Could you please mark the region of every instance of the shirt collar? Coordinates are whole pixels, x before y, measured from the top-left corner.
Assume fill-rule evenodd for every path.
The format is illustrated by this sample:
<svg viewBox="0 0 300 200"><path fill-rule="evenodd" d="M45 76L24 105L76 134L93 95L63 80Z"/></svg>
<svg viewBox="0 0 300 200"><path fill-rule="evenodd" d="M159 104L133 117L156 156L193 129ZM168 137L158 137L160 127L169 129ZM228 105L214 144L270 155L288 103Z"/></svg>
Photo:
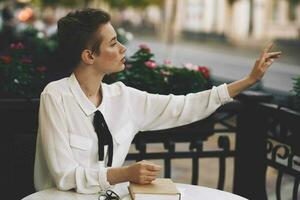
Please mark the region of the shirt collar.
<svg viewBox="0 0 300 200"><path fill-rule="evenodd" d="M91 102L82 90L73 72L69 78L69 85L72 92L75 98L75 99L87 116L91 115L92 114L97 110L98 110L104 114L105 110L105 105L104 107L105 101L105 94L104 90L103 83L101 83L102 93L102 101L98 108Z"/></svg>

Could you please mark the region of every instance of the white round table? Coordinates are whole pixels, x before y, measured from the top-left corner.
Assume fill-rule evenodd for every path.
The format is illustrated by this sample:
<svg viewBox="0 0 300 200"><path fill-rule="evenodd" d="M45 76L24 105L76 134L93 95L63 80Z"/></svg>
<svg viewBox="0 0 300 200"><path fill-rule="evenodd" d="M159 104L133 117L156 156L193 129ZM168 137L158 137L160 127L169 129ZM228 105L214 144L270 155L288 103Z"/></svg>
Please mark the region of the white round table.
<svg viewBox="0 0 300 200"><path fill-rule="evenodd" d="M246 200L246 198L241 197L237 195L219 190L205 187L201 186L194 186L194 185L175 183L178 189L182 195L181 200L194 200L198 199L205 200ZM98 195L94 194L92 195L80 194L73 191L60 191L55 188L51 188L46 190L45 190L34 193L22 199L23 200L98 200ZM127 187L129 183L123 183L117 185L113 190L120 196L122 200L131 200L130 196L129 196Z"/></svg>

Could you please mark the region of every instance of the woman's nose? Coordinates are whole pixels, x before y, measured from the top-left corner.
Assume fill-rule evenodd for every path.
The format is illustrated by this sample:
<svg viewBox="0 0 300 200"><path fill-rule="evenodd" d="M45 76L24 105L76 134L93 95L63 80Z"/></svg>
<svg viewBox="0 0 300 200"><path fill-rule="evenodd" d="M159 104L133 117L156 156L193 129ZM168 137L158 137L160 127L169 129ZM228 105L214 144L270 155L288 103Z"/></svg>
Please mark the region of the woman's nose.
<svg viewBox="0 0 300 200"><path fill-rule="evenodd" d="M127 49L122 43L121 45L121 53L125 53L127 50Z"/></svg>

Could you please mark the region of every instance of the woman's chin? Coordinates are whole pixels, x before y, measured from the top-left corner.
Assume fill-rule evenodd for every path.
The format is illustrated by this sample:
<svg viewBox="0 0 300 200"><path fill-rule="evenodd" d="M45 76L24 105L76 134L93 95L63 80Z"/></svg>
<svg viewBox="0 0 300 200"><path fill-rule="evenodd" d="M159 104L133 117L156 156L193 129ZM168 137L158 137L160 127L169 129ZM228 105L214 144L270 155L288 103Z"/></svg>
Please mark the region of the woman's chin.
<svg viewBox="0 0 300 200"><path fill-rule="evenodd" d="M116 66L109 68L106 70L105 69L105 74L112 74L120 72L124 70L125 68L125 64L121 63L123 64L120 64Z"/></svg>
<svg viewBox="0 0 300 200"><path fill-rule="evenodd" d="M115 72L118 72L123 71L125 68L125 64L123 64L119 67L118 71Z"/></svg>

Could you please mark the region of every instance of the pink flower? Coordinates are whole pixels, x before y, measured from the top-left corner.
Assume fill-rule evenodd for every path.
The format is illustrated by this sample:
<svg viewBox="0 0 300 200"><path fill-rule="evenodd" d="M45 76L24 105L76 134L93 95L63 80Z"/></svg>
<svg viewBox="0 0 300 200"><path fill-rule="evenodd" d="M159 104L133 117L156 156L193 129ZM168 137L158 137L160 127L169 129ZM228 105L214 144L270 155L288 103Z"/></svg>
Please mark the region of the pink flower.
<svg viewBox="0 0 300 200"><path fill-rule="evenodd" d="M25 47L23 43L19 42L20 43L14 43L10 44L10 48L13 49L24 49Z"/></svg>
<svg viewBox="0 0 300 200"><path fill-rule="evenodd" d="M194 65L191 63L188 63L184 64L184 67L190 70L198 71L198 66Z"/></svg>
<svg viewBox="0 0 300 200"><path fill-rule="evenodd" d="M24 57L21 59L21 63L25 64L29 64L33 62L32 61L30 57Z"/></svg>
<svg viewBox="0 0 300 200"><path fill-rule="evenodd" d="M153 69L157 67L157 63L156 65L155 61L154 61L148 60L150 61L146 61L145 64L147 67Z"/></svg>
<svg viewBox="0 0 300 200"><path fill-rule="evenodd" d="M141 50L147 53L150 53L151 51L150 47L146 44L140 44L139 47Z"/></svg>
<svg viewBox="0 0 300 200"><path fill-rule="evenodd" d="M208 78L209 76L209 69L205 66L198 66L198 71L202 73L205 78Z"/></svg>
<svg viewBox="0 0 300 200"><path fill-rule="evenodd" d="M163 63L165 64L163 65L171 66L172 64L171 60L167 59L165 59Z"/></svg>
<svg viewBox="0 0 300 200"><path fill-rule="evenodd" d="M38 66L37 68L36 66L36 71L41 72L45 72L47 69L47 67L43 66Z"/></svg>
<svg viewBox="0 0 300 200"><path fill-rule="evenodd" d="M12 57L10 56L0 56L0 60L5 64L10 64L12 61Z"/></svg>
<svg viewBox="0 0 300 200"><path fill-rule="evenodd" d="M168 71L162 70L161 69L160 74L164 76L168 76L172 74Z"/></svg>

